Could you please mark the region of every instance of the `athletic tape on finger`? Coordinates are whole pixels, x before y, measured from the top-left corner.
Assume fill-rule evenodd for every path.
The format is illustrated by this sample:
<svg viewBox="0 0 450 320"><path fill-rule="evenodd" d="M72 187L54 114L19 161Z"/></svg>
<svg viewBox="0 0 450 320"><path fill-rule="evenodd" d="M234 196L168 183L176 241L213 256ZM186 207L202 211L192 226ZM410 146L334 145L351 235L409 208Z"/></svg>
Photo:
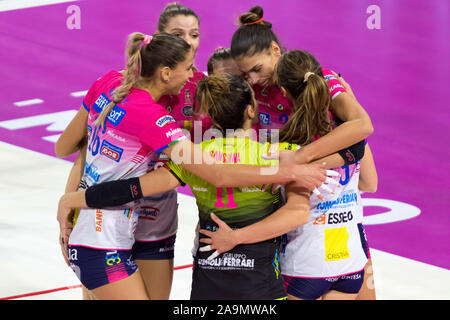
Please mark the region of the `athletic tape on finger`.
<svg viewBox="0 0 450 320"><path fill-rule="evenodd" d="M211 250L211 245L207 245L202 247L201 248L200 246L199 251L204 252L211 251L212 249Z"/></svg>
<svg viewBox="0 0 450 320"><path fill-rule="evenodd" d="M326 170L326 174L327 176L331 176L340 177L340 174L337 172L333 170Z"/></svg>
<svg viewBox="0 0 450 320"><path fill-rule="evenodd" d="M323 184L319 187L326 191L330 193L334 193L332 189L331 189L327 186L324 184Z"/></svg>
<svg viewBox="0 0 450 320"><path fill-rule="evenodd" d="M337 186L341 186L339 182L329 177L327 177L325 181L327 183L333 184Z"/></svg>
<svg viewBox="0 0 450 320"><path fill-rule="evenodd" d="M220 254L217 250L207 258L207 261L209 261L216 258L216 257L220 255Z"/></svg>

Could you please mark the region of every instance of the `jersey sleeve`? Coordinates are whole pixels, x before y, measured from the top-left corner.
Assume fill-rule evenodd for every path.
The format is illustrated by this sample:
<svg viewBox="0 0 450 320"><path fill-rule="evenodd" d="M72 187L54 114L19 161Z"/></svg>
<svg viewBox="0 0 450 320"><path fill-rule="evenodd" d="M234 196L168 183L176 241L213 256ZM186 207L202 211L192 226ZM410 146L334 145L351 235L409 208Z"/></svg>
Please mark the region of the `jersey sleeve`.
<svg viewBox="0 0 450 320"><path fill-rule="evenodd" d="M83 100L83 107L89 112L92 107L102 93L102 91L105 87L109 83L115 79L121 77L120 73L115 71L111 71L106 74L98 78L92 85L85 96ZM105 102L109 103L109 101L104 94L99 102L100 103L105 103Z"/></svg>
<svg viewBox="0 0 450 320"><path fill-rule="evenodd" d="M187 183L187 171L181 167L181 166L174 163L173 161L169 160L164 165L165 168L179 181L182 186L185 186Z"/></svg>
<svg viewBox="0 0 450 320"><path fill-rule="evenodd" d="M186 138L186 137L181 129L177 124L174 118L170 115L167 112L164 108L158 105L154 105L146 112L140 115L141 121L141 130L139 136L141 142L146 144L152 148L156 153L160 153L166 148Z"/></svg>
<svg viewBox="0 0 450 320"><path fill-rule="evenodd" d="M99 89L101 81L103 77L100 77L94 82L83 99L82 106L89 112L92 106L95 102L99 94Z"/></svg>
<svg viewBox="0 0 450 320"><path fill-rule="evenodd" d="M339 94L346 91L342 84L339 81L329 69L327 69L323 68L322 71L324 78L328 85L331 97L332 100L336 98Z"/></svg>

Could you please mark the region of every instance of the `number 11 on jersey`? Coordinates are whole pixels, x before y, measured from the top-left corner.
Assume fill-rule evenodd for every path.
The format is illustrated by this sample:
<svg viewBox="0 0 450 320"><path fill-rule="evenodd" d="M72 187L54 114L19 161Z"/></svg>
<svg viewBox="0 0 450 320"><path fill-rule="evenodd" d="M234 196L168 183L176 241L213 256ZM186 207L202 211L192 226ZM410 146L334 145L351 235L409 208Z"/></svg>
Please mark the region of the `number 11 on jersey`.
<svg viewBox="0 0 450 320"><path fill-rule="evenodd" d="M237 205L234 200L233 189L234 188L228 187L226 188L227 192L228 203L226 204L226 208L237 208ZM217 188L217 200L215 204L214 203L215 207L225 208L225 205L222 198L223 192L223 188L221 187L219 188Z"/></svg>

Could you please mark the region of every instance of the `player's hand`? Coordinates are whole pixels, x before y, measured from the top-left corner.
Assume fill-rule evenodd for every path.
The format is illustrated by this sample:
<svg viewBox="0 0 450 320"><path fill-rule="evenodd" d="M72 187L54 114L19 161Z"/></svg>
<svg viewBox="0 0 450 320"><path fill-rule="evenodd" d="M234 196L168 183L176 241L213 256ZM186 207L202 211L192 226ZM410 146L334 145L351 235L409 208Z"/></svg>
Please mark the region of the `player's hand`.
<svg viewBox="0 0 450 320"><path fill-rule="evenodd" d="M215 258L221 254L230 250L234 248L238 244L233 234L233 230L224 222L220 219L213 213L211 213L211 219L218 225L218 229L214 232L203 229L198 231L209 238L202 238L198 241L208 244L208 245L199 248L199 251L204 252L215 250L206 260L211 260Z"/></svg>
<svg viewBox="0 0 450 320"><path fill-rule="evenodd" d="M314 193L318 198L322 200L324 199L318 188L325 190L326 192L333 193L332 189L329 188L326 184L330 183L340 187L340 183L333 179L333 177L338 177L341 175L337 172L332 170L327 170L324 163L320 164L312 164L294 165L294 172L297 177L296 181L298 185L306 188Z"/></svg>
<svg viewBox="0 0 450 320"><path fill-rule="evenodd" d="M72 231L72 228L64 228L66 227L60 225L60 229L59 242L61 248L61 252L65 261L68 267L69 266L70 268L70 264L68 256L68 240Z"/></svg>
<svg viewBox="0 0 450 320"><path fill-rule="evenodd" d="M71 213L72 209L67 207L64 205L63 196L60 200L58 205L57 220L59 224L60 229L59 242L65 260L68 265L70 265L68 261L67 252L68 240L73 228L73 224L71 220Z"/></svg>
<svg viewBox="0 0 450 320"><path fill-rule="evenodd" d="M323 201L323 197L318 189L319 188L332 193L331 189L326 186L325 183L338 184L335 180L330 178L339 176L339 173L331 170L326 170L325 164L306 164L306 156L304 157L303 149L288 151L284 150L280 151L276 150L265 155L262 157L267 160L279 160L280 166L292 166L292 171L296 176L295 180L299 185L306 188L311 191ZM272 191L278 186L279 185L273 186ZM267 185L262 188L265 189Z"/></svg>
<svg viewBox="0 0 450 320"><path fill-rule="evenodd" d="M64 194L60 199L59 204L58 202L57 220L62 227L67 228L72 228L73 226L72 222L70 218L71 216L72 208L65 205L64 200Z"/></svg>

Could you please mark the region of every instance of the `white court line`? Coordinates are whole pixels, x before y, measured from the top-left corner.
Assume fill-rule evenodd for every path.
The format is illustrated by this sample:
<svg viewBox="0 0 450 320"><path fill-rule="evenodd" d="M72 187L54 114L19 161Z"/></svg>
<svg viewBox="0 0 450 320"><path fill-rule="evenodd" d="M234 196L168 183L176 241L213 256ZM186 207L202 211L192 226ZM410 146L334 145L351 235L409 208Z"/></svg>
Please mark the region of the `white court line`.
<svg viewBox="0 0 450 320"><path fill-rule="evenodd" d="M42 137L43 140L51 142L56 143L59 138L62 135L60 134L56 134L58 135L54 135Z"/></svg>
<svg viewBox="0 0 450 320"><path fill-rule="evenodd" d="M50 5L69 2L75 2L79 0L2 0L4 1L0 1L0 12L7 11L9 11L21 9L41 6Z"/></svg>
<svg viewBox="0 0 450 320"><path fill-rule="evenodd" d="M88 90L84 90L86 91L79 91L70 93L71 96L74 97L83 97L87 94Z"/></svg>
<svg viewBox="0 0 450 320"><path fill-rule="evenodd" d="M32 105L39 104L44 102L44 100L37 98L33 99L32 99L20 101L14 102L13 104L18 107L22 107Z"/></svg>

